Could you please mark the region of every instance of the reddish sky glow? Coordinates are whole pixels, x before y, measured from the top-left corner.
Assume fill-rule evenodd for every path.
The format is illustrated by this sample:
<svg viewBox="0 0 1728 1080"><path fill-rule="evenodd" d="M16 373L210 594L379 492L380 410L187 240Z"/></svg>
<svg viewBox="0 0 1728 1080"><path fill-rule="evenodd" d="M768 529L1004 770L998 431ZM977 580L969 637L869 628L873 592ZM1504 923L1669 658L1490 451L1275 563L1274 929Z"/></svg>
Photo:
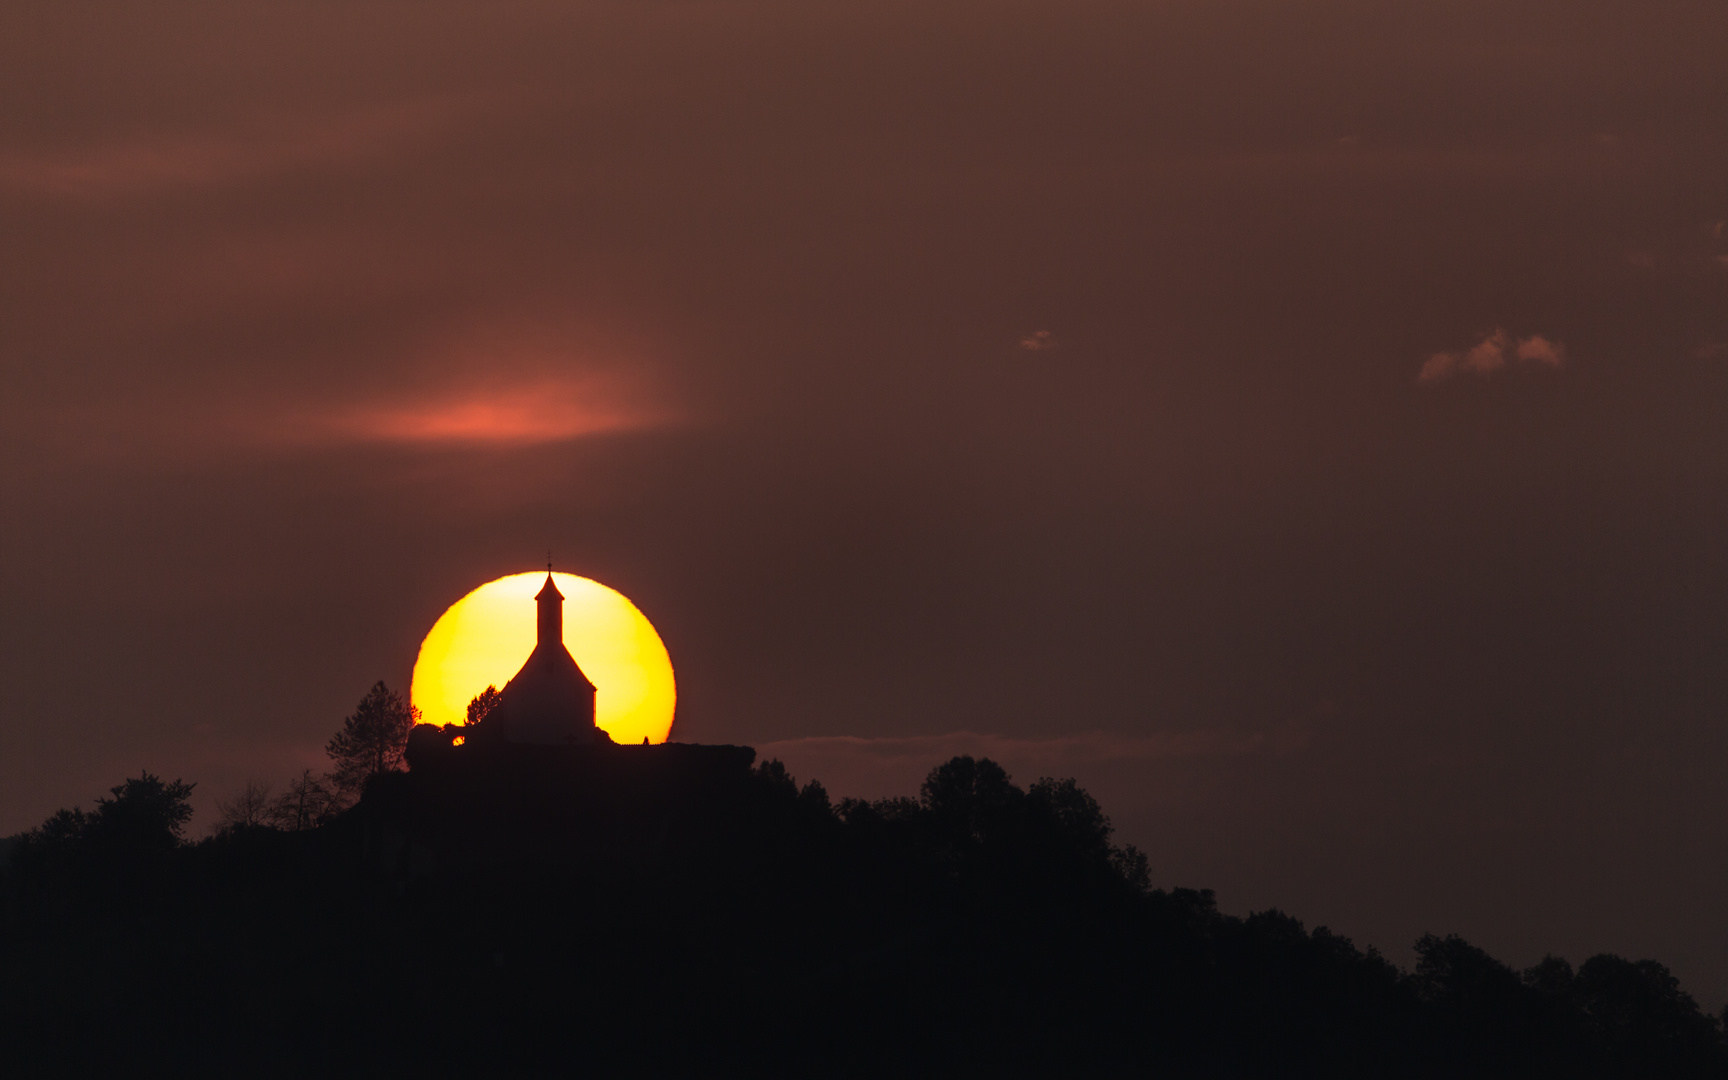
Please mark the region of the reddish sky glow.
<svg viewBox="0 0 1728 1080"><path fill-rule="evenodd" d="M1728 995L1728 463L1728 6L1718 1L1033 0L381 3L317 7L165 0L142 7L7 4L0 13L0 669L0 835L146 769L197 781L200 802L299 770L377 678L405 689L421 638L454 596L545 559L628 593L678 652L679 739L773 747L840 796L910 785L920 755L999 753L1022 782L1070 772L1093 789L1163 884L1213 887L1231 912L1275 906L1401 957L1419 933L1455 931L1515 964L1602 951L1661 958L1713 1009Z"/></svg>

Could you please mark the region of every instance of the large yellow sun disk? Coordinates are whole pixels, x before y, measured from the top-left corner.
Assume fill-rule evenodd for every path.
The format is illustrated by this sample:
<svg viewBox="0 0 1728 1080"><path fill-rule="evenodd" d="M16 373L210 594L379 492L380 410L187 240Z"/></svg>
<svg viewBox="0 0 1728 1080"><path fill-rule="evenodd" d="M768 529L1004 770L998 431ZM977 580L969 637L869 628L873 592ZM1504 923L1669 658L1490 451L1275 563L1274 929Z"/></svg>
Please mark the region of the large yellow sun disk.
<svg viewBox="0 0 1728 1080"><path fill-rule="evenodd" d="M596 723L618 743L666 742L673 723L676 697L673 670L668 654L656 630L628 598L600 583L571 574L554 573L554 582L566 598L563 608L564 643L596 689ZM464 724L467 704L490 684L501 689L519 670L536 644L536 595L545 579L544 571L502 577L475 589L449 608L436 622L422 644L412 677L411 698L428 724Z"/></svg>

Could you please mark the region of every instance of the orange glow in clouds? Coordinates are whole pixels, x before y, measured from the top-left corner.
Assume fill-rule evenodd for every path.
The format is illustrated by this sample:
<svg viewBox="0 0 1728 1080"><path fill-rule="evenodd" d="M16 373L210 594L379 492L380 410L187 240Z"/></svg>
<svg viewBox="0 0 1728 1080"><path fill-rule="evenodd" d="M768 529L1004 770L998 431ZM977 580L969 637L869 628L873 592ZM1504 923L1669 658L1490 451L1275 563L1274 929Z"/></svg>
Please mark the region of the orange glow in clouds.
<svg viewBox="0 0 1728 1080"><path fill-rule="evenodd" d="M548 382L483 393L470 393L403 406L352 410L329 417L325 423L336 433L363 440L411 442L446 441L542 442L649 426L663 418L650 411L626 404L617 389L598 381L583 383Z"/></svg>
<svg viewBox="0 0 1728 1080"><path fill-rule="evenodd" d="M587 578L555 572L554 581L564 595L563 632L566 647L597 690L596 723L620 744L639 745L645 738L654 743L666 742L673 724L676 694L672 664L660 637L644 615L624 595ZM464 724L467 704L490 684L501 689L520 669L536 644L535 596L545 580L544 571L511 575L485 584L460 599L439 618L423 642L413 671L411 697L428 724Z"/></svg>

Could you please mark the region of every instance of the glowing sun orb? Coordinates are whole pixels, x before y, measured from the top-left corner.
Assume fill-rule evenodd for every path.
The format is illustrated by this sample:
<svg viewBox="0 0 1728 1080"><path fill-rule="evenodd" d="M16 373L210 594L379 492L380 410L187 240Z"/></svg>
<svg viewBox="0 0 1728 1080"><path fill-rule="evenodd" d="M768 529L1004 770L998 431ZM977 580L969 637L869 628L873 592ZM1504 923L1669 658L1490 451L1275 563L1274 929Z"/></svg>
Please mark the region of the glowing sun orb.
<svg viewBox="0 0 1728 1080"><path fill-rule="evenodd" d="M666 742L672 728L676 697L673 670L667 650L650 622L627 597L596 581L566 573L552 574L563 596L563 641L596 690L596 723L618 743L634 745ZM411 700L421 710L423 723L464 724L468 703L489 685L503 689L536 647L536 596L545 581L545 571L509 575L478 587L456 602L437 620L423 642L412 675Z"/></svg>

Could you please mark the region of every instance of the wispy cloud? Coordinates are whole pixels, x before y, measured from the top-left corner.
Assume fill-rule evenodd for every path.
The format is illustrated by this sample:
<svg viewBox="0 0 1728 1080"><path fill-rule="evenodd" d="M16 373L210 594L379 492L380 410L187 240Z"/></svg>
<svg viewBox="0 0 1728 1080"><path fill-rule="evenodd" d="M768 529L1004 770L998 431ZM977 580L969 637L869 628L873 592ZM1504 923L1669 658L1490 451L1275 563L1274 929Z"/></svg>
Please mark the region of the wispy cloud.
<svg viewBox="0 0 1728 1080"><path fill-rule="evenodd" d="M1037 352L1052 351L1058 348L1060 344L1053 334L1047 330L1037 330L1024 335L1019 342L1020 349Z"/></svg>
<svg viewBox="0 0 1728 1080"><path fill-rule="evenodd" d="M832 794L868 798L915 794L930 769L956 755L986 756L1000 763L1023 785L1044 775L1064 776L1086 774L1110 763L1290 752L1307 745L1308 730L1300 725L1289 725L1268 731L1238 732L1210 729L1137 735L1097 732L1045 738L1028 738L964 731L918 736L871 738L848 736L809 737L757 744L759 760L780 759L799 780L820 779Z"/></svg>
<svg viewBox="0 0 1728 1080"><path fill-rule="evenodd" d="M258 118L238 131L224 135L150 134L111 139L75 147L43 151L16 151L0 154L0 188L59 198L106 198L182 188L206 187L302 167L327 165L369 157L386 158L405 143L431 134L475 110L475 101L428 97L352 110L336 116L271 116Z"/></svg>
<svg viewBox="0 0 1728 1080"><path fill-rule="evenodd" d="M73 404L32 415L11 417L11 432L62 457L125 462L135 466L173 464L209 458L212 450L228 453L317 451L369 445L429 449L464 447L506 449L676 426L687 416L646 382L602 375L526 378L502 384L453 381L404 395L337 391L285 401L242 390L230 394L188 393L171 406L138 407L119 397Z"/></svg>
<svg viewBox="0 0 1728 1080"><path fill-rule="evenodd" d="M1437 383L1462 374L1489 376L1505 368L1511 362L1553 369L1561 368L1565 362L1565 348L1562 344L1538 333L1514 340L1504 329L1496 328L1468 349L1433 353L1424 363L1418 374L1418 382L1422 384Z"/></svg>
<svg viewBox="0 0 1728 1080"><path fill-rule="evenodd" d="M352 442L449 444L470 443L519 444L548 442L665 425L676 419L671 409L637 403L629 392L613 381L593 378L576 380L548 380L505 387L447 391L411 400L332 405L283 415L261 429L268 441L307 444Z"/></svg>

